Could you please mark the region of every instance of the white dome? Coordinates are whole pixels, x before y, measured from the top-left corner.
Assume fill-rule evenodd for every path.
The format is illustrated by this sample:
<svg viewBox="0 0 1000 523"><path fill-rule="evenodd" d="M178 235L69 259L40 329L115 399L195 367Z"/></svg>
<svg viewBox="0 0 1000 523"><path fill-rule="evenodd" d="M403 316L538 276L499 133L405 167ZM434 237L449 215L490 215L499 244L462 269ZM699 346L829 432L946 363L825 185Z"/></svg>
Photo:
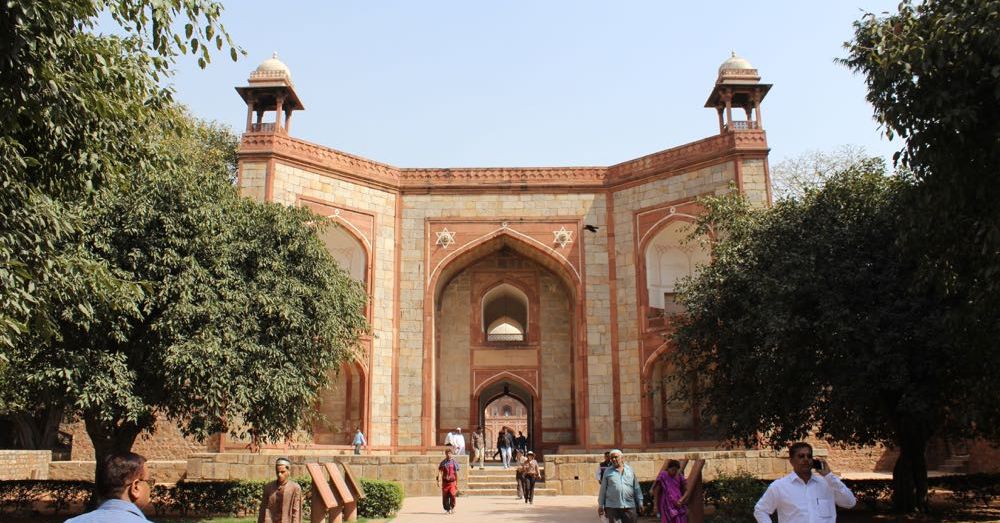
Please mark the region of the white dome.
<svg viewBox="0 0 1000 523"><path fill-rule="evenodd" d="M262 62L252 74L251 77L279 77L283 76L289 79L291 78L291 74L289 68L277 58L277 53L273 53L272 57Z"/></svg>
<svg viewBox="0 0 1000 523"><path fill-rule="evenodd" d="M736 55L733 51L731 57L722 63L719 68L719 73L721 73L725 70L747 70L754 69L750 62L743 58Z"/></svg>

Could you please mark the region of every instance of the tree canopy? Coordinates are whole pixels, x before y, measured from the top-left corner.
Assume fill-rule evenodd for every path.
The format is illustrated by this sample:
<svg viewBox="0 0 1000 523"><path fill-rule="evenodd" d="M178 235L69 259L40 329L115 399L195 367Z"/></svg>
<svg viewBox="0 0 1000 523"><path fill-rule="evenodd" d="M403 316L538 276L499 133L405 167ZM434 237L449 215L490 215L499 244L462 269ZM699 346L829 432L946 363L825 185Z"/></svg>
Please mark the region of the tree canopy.
<svg viewBox="0 0 1000 523"><path fill-rule="evenodd" d="M871 159L830 178L821 188L808 191L799 199L782 200L769 209L752 208L738 195L710 199L697 232L714 232L713 262L681 289L681 301L686 308L673 337L680 374L703 376L700 389L682 385L684 399L701 401L727 436L742 444L780 446L811 434L852 445L887 444L902 450L895 472L900 488L896 495L919 500L926 492L925 448L931 436L997 435L996 425L969 424L985 410L997 410L991 399L1000 393L1000 385L982 383L994 361L983 361L955 345L950 334L941 328L949 310L919 276L919 263L900 242L911 183L899 177L887 176L879 162Z"/></svg>

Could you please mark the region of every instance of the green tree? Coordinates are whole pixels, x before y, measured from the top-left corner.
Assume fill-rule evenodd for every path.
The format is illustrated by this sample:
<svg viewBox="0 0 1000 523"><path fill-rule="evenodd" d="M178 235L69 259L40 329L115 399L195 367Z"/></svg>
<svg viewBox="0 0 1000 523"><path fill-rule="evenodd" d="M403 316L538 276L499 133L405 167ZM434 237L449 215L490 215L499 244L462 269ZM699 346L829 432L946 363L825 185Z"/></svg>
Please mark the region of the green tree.
<svg viewBox="0 0 1000 523"><path fill-rule="evenodd" d="M995 356L979 357L958 345L946 326L954 304L945 301L921 275L920 261L901 240L909 229L905 212L911 201L914 182L899 176L887 176L880 161L870 160L829 178L822 187L806 191L801 198L781 200L769 209L754 208L737 195L709 199L696 233L714 233L713 262L681 289L681 301L689 313L679 318L674 338L679 376L701 375L697 388L680 379L681 399L702 401L709 416L715 416L721 431L740 444L781 446L815 432L821 437L849 445L889 444L902 452L894 469L894 499L899 509L908 510L924 504L927 489L925 451L931 437L972 433L995 436L996 426L969 425L1000 391L997 381L987 384L997 363Z"/></svg>
<svg viewBox="0 0 1000 523"><path fill-rule="evenodd" d="M169 0L158 2L135 0L11 0L0 3L0 121L5 122L0 131L0 367L18 338L55 335L55 318L46 314L57 309L46 302L56 296L61 303L73 302L84 313L121 292L115 279L100 265L77 250L58 250L54 247L78 232L80 202L93 197L95 190L148 163L150 151L142 137L152 113L170 101L170 91L157 85L168 74L173 58L182 53L196 54L201 64L208 63L210 47L228 46L234 59L238 53L218 19L222 6L210 0ZM123 38L99 37L89 33L101 12L109 13L131 37ZM173 30L186 20L182 35Z"/></svg>
<svg viewBox="0 0 1000 523"><path fill-rule="evenodd" d="M148 130L147 139L165 150L163 167L133 174L126 183L102 191L83 215L89 255L104 262L114 277L143 285L144 293L139 300L110 301L94 308L87 323L61 316L58 335L17 347L0 394L16 397L24 413L64 411L66 416L83 418L99 460L109 453L129 450L138 435L153 430L157 418L175 421L186 434L201 438L220 431L259 442L280 440L312 425L319 391L342 362L355 357L358 336L367 331L364 288L338 267L316 233L327 224L305 209L260 203L240 197L229 179L236 140L230 131L197 121L179 110L163 111L157 125Z"/></svg>
<svg viewBox="0 0 1000 523"><path fill-rule="evenodd" d="M1000 158L1000 32L1000 0L934 0L916 3L904 0L892 15L867 15L855 23L855 38L845 45L850 55L842 62L865 76L875 117L889 137L900 136L905 145L896 158L913 173L917 181L903 213L906 219L902 241L910 257L919 260L920 276L944 307L939 328L949 336L941 349L967 367L952 378L978 394L948 417L944 431L935 426L935 431L951 437L983 436L1000 441L1000 410L990 398L995 396L995 377L1000 369L1000 277Z"/></svg>

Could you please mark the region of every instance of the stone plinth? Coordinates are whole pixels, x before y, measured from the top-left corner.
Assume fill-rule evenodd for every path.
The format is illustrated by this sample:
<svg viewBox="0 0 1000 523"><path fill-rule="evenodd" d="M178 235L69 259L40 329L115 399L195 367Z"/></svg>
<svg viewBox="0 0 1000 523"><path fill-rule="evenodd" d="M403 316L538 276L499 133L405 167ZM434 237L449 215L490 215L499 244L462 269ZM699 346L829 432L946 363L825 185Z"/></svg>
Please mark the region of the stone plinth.
<svg viewBox="0 0 1000 523"><path fill-rule="evenodd" d="M440 490L435 483L438 465L443 459L443 452L430 455L338 455L309 452L300 454L290 453L279 455L292 461L291 477L301 477L308 476L305 463L341 462L349 466L357 478L395 481L401 483L407 496L419 496L440 495ZM219 453L199 453L190 455L187 462L187 481L260 480L274 479L274 463L279 454ZM460 463L459 488L469 483L468 455L454 457Z"/></svg>
<svg viewBox="0 0 1000 523"><path fill-rule="evenodd" d="M57 461L48 464L48 479L54 480L77 481L94 481L95 467L95 461ZM185 478L187 466L187 461L158 461L154 460L146 462L151 477L155 479L158 484L171 484Z"/></svg>
<svg viewBox="0 0 1000 523"><path fill-rule="evenodd" d="M51 458L51 451L43 450L0 450L0 480L49 479L49 465Z"/></svg>
<svg viewBox="0 0 1000 523"><path fill-rule="evenodd" d="M703 472L705 480L713 480L720 472L731 473L741 470L749 472L758 477L774 479L791 472L786 451L777 452L768 450L735 450L729 451L669 452L625 453L624 460L636 473L640 481L653 481L666 459L706 459ZM545 487L556 489L558 493L565 495L597 495L599 487L596 477L598 466L603 459L603 454L563 454L545 456ZM827 453L824 449L814 449L816 455L825 457Z"/></svg>

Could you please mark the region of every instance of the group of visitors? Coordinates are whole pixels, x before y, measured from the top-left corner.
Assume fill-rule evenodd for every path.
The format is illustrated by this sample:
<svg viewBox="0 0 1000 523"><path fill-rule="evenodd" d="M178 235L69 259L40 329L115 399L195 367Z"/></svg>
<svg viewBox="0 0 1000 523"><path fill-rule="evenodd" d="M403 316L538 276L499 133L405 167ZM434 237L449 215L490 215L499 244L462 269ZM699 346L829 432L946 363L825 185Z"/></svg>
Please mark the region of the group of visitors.
<svg viewBox="0 0 1000 523"><path fill-rule="evenodd" d="M779 523L809 523L815 521L836 522L836 506L850 508L856 504L856 497L832 471L826 460L814 458L811 445L799 441L789 448L789 461L793 470L790 474L772 482L755 506L753 515L758 523L770 523L772 514L777 513ZM127 452L112 455L103 461L97 471L96 492L103 501L97 509L70 519L65 523L110 523L147 521L140 507L148 504L155 481L151 477L144 456ZM598 499L598 516L609 523L635 523L643 508L643 496L636 473L625 463L622 451L615 449L605 453L605 458L598 467L596 478L600 484ZM669 459L664 462L651 490L654 500L653 507L662 523L688 523L688 506L699 482L703 459L695 465L692 483L683 475L688 461ZM275 461L275 480L264 485L257 523L301 523L302 491L298 484L290 480L291 462L284 457ZM454 458L456 440L452 437L452 443L446 446L445 458L439 465L435 483L442 489L443 508L447 514L454 514L460 465ZM541 473L533 451L521 452L517 451L518 497L532 505L535 485ZM479 455L484 451L480 426L480 438L473 437L473 445Z"/></svg>
<svg viewBox="0 0 1000 523"><path fill-rule="evenodd" d="M813 456L813 449L807 442L796 442L789 449L789 460L793 471L780 479L773 481L755 506L753 516L758 523L770 523L772 514L777 513L778 523L811 523L817 521L834 523L836 519L836 507L852 508L856 503L856 498L838 477L833 474L827 461ZM616 449L605 453L605 458L598 467L596 475L600 485L598 500L598 515L609 523L635 523L643 508L643 497L636 474L624 461L621 450ZM653 506L661 523L689 523L688 507L700 478L703 460L699 460L692 474L695 478L691 484L684 474L688 460L669 459L664 462L651 490L654 499Z"/></svg>
<svg viewBox="0 0 1000 523"><path fill-rule="evenodd" d="M514 460L514 453L519 452L523 457L528 451L528 439L522 431L518 431L518 435L514 437L514 430L508 427L503 427L498 434L496 445L496 451L493 456L495 460L498 454L501 459L504 469L509 469Z"/></svg>

